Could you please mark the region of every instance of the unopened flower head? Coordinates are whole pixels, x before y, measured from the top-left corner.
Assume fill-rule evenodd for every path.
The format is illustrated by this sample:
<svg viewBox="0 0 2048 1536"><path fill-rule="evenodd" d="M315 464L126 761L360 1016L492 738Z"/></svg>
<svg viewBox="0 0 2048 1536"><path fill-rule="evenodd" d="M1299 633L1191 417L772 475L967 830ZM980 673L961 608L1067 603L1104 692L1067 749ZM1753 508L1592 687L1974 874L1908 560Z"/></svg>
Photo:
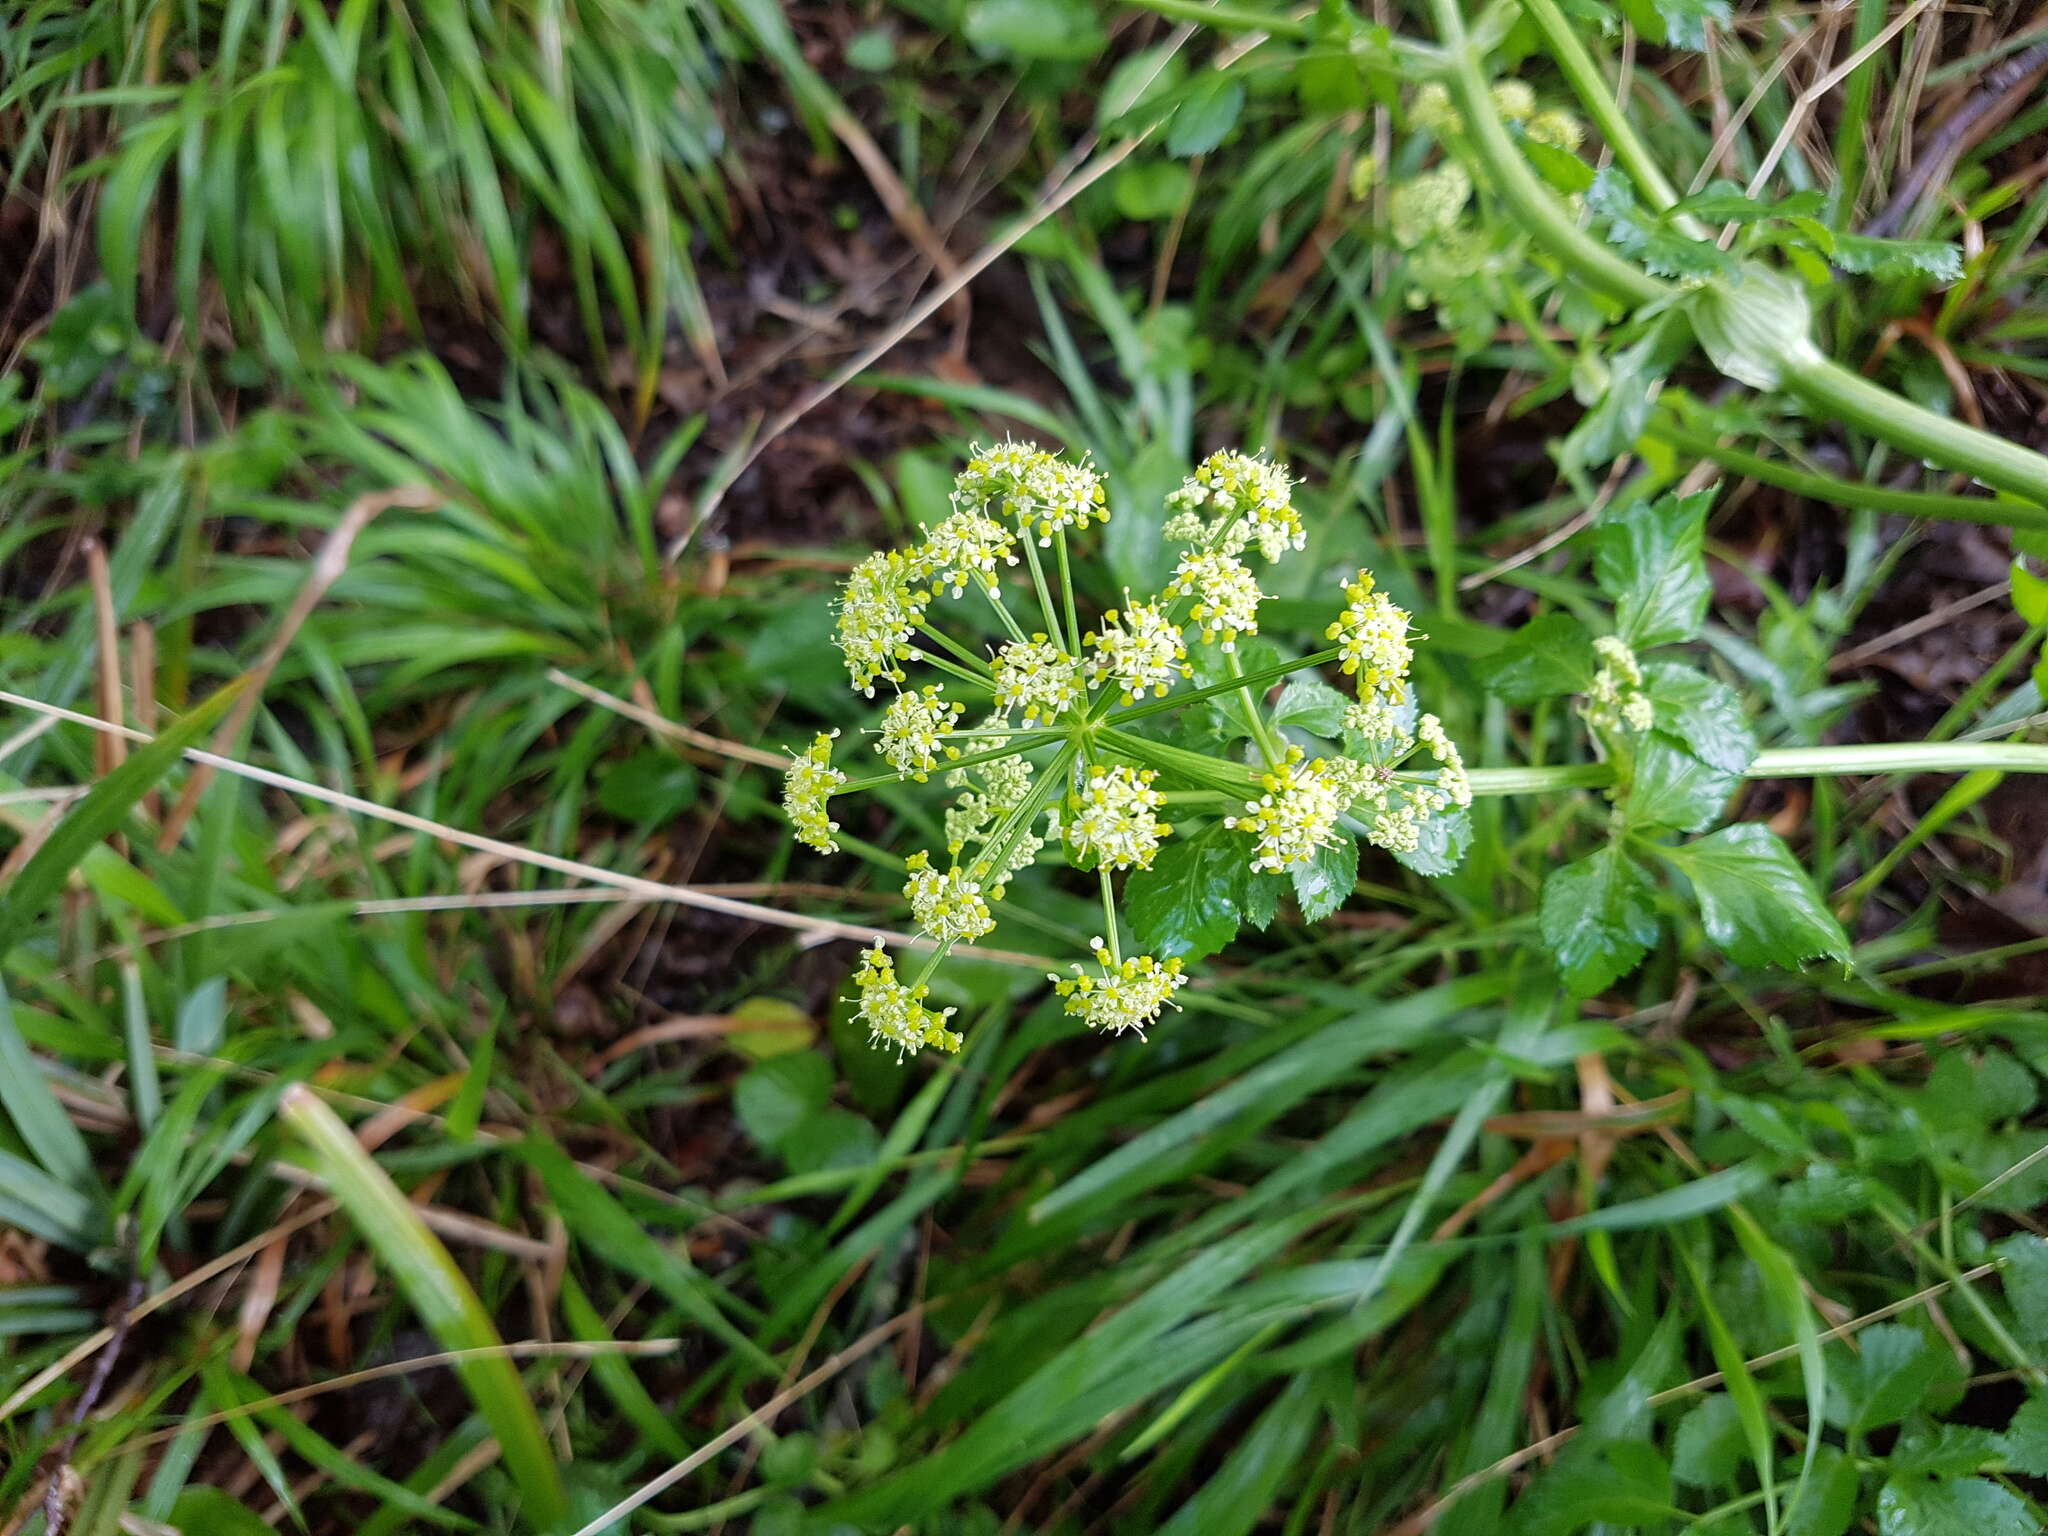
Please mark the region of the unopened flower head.
<svg viewBox="0 0 2048 1536"><path fill-rule="evenodd" d="M1080 857L1113 869L1149 868L1162 841L1172 829L1155 815L1163 796L1150 787L1157 776L1153 770L1116 765L1091 767L1081 785L1070 797L1066 836Z"/></svg>
<svg viewBox="0 0 2048 1536"><path fill-rule="evenodd" d="M876 552L859 563L850 574L841 594L836 636L854 687L872 698L878 677L900 682L906 677L899 663L917 654L908 641L922 622L931 597L914 563L901 551Z"/></svg>
<svg viewBox="0 0 2048 1536"><path fill-rule="evenodd" d="M1166 502L1176 516L1190 513L1207 518L1207 538L1219 540L1218 547L1233 556L1254 543L1269 562L1282 558L1288 551L1305 548L1306 532L1291 498L1292 480L1285 467L1261 457L1224 449L1210 455Z"/></svg>
<svg viewBox="0 0 2048 1536"><path fill-rule="evenodd" d="M1066 654L1059 645L1040 632L1029 641L1012 643L997 654L992 664L992 686L997 709L1004 714L1017 709L1027 723L1050 723L1076 706L1086 696L1081 661Z"/></svg>
<svg viewBox="0 0 2048 1536"><path fill-rule="evenodd" d="M957 857L970 842L981 840L1002 816L1021 805L1029 791L1033 773L1032 764L1020 755L992 759L950 771L945 778L949 787L965 790L945 813L945 827L948 851Z"/></svg>
<svg viewBox="0 0 2048 1536"><path fill-rule="evenodd" d="M1568 153L1576 153L1584 142L1585 132L1583 124L1571 113L1558 109L1549 109L1533 114L1524 125L1523 132L1528 140L1560 149Z"/></svg>
<svg viewBox="0 0 2048 1536"><path fill-rule="evenodd" d="M994 920L978 882L957 868L941 872L931 866L929 853L919 850L905 862L910 876L903 890L918 924L926 934L943 942L971 940L988 933L994 926Z"/></svg>
<svg viewBox="0 0 2048 1536"><path fill-rule="evenodd" d="M857 990L857 1019L868 1026L871 1044L894 1049L900 1058L930 1045L951 1053L960 1049L961 1035L945 1028L945 1021L957 1011L951 1007L935 1011L923 1005L929 989L924 985L908 986L897 980L892 960L878 941L861 955L861 964L852 977Z"/></svg>
<svg viewBox="0 0 2048 1536"><path fill-rule="evenodd" d="M1497 82L1492 87L1490 93L1495 109L1502 118L1512 122L1525 121L1534 115L1537 103L1534 89L1524 81L1511 79Z"/></svg>
<svg viewBox="0 0 2048 1536"><path fill-rule="evenodd" d="M1342 672L1356 675L1361 697L1383 697L1395 705L1405 698L1405 682L1413 659L1409 635L1410 615L1377 589L1373 575L1362 568L1344 589L1348 602L1336 622L1327 627L1326 638L1338 642Z"/></svg>
<svg viewBox="0 0 2048 1536"><path fill-rule="evenodd" d="M1225 651L1233 650L1238 636L1258 633L1257 610L1263 595L1249 568L1232 555L1218 550L1192 552L1182 557L1162 596L1170 599L1190 594L1196 599L1189 613L1207 640L1220 642Z"/></svg>
<svg viewBox="0 0 2048 1536"><path fill-rule="evenodd" d="M831 853L839 847L833 835L840 825L827 816L829 800L835 789L846 781L846 775L831 765L832 742L839 732L819 733L805 753L793 758L785 774L782 802L798 840L822 852Z"/></svg>
<svg viewBox="0 0 2048 1536"><path fill-rule="evenodd" d="M1631 648L1618 636L1602 636L1593 641L1600 663L1581 710L1587 722L1597 728L1640 733L1654 725L1654 704L1643 688L1643 673Z"/></svg>
<svg viewBox="0 0 2048 1536"><path fill-rule="evenodd" d="M1437 134L1463 132L1463 120L1453 104L1447 87L1442 82L1430 81L1420 86L1411 101L1409 115L1415 127Z"/></svg>
<svg viewBox="0 0 2048 1536"><path fill-rule="evenodd" d="M1260 779L1262 795L1244 805L1238 815L1223 818L1224 827L1248 834L1254 841L1252 868L1264 872L1279 872L1312 858L1319 849L1337 842L1332 829L1348 803L1349 774L1333 780L1323 759L1305 762L1302 748L1290 747L1283 762Z"/></svg>
<svg viewBox="0 0 2048 1536"><path fill-rule="evenodd" d="M1471 784L1459 749L1449 737L1437 716L1423 713L1419 718L1416 727L1416 740L1439 764L1436 786L1451 804L1461 807L1470 806L1472 798Z"/></svg>
<svg viewBox="0 0 2048 1536"><path fill-rule="evenodd" d="M891 766L923 783L930 769L936 766L941 753L954 756L954 749L944 748L942 739L954 731L965 705L945 699L941 688L935 684L917 692L900 693L885 710L881 725L878 751Z"/></svg>
<svg viewBox="0 0 2048 1536"><path fill-rule="evenodd" d="M962 507L932 527L919 553L925 568L938 585L949 589L955 598L963 594L970 581L994 591L1001 566L1017 564L1014 533L980 511Z"/></svg>
<svg viewBox="0 0 2048 1536"><path fill-rule="evenodd" d="M1434 788L1404 785L1399 793L1389 795L1366 820L1367 840L1376 846L1398 855L1414 853L1420 847L1422 828L1446 806L1447 798Z"/></svg>
<svg viewBox="0 0 2048 1536"><path fill-rule="evenodd" d="M1340 721L1344 730L1369 742L1380 744L1400 744L1399 750L1391 755L1403 755L1413 744L1406 737L1399 712L1400 705L1405 702L1405 685L1398 696L1390 696L1382 690L1347 705Z"/></svg>
<svg viewBox="0 0 2048 1536"><path fill-rule="evenodd" d="M1115 1033L1134 1031L1141 1035L1172 1003L1173 994L1187 982L1178 957L1161 962L1150 956L1138 956L1116 961L1099 937L1092 943L1099 973L1091 975L1076 963L1071 978L1050 974L1067 1014L1083 1019L1089 1028Z"/></svg>
<svg viewBox="0 0 2048 1536"><path fill-rule="evenodd" d="M1394 189L1389 200L1389 219L1394 242L1407 249L1450 232L1472 196L1471 176L1456 162L1447 162L1437 168L1419 174Z"/></svg>
<svg viewBox="0 0 2048 1536"><path fill-rule="evenodd" d="M1149 692L1163 698L1176 681L1191 675L1180 626L1170 620L1157 604L1133 603L1125 609L1105 612L1101 630L1088 634L1084 643L1095 651L1088 664L1091 678L1112 680L1121 690L1122 703L1132 703Z"/></svg>

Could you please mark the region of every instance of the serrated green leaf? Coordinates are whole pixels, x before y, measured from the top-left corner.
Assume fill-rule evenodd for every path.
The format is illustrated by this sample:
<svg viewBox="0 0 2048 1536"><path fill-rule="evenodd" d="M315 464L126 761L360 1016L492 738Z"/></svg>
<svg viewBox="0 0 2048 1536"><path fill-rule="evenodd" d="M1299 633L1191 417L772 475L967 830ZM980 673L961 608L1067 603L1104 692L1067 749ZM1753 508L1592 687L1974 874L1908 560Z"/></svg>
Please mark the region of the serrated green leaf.
<svg viewBox="0 0 2048 1536"><path fill-rule="evenodd" d="M1956 283L1963 275L1962 249L1951 242L1875 238L1836 232L1832 260L1846 271L1889 279L1921 275L1941 283Z"/></svg>
<svg viewBox="0 0 2048 1536"><path fill-rule="evenodd" d="M1607 242L1657 276L1691 279L1725 276L1737 269L1734 258L1711 243L1680 233L1638 207L1625 177L1612 166L1598 171L1586 193L1587 208L1605 222Z"/></svg>
<svg viewBox="0 0 2048 1536"><path fill-rule="evenodd" d="M1644 687L1655 708L1655 730L1674 739L1699 759L1730 774L1742 774L1754 760L1758 745L1736 690L1698 669L1675 662L1658 661L1644 666Z"/></svg>
<svg viewBox="0 0 2048 1536"><path fill-rule="evenodd" d="M1745 1439L1739 1411L1730 1395L1719 1392L1708 1395L1681 1418L1674 1434L1672 1472L1676 1480L1700 1489L1712 1489L1730 1485L1744 1460Z"/></svg>
<svg viewBox="0 0 2048 1536"><path fill-rule="evenodd" d="M1261 871L1248 873L1241 899L1241 915L1244 921L1261 930L1267 929L1277 915L1281 899L1288 887L1287 876Z"/></svg>
<svg viewBox="0 0 2048 1536"><path fill-rule="evenodd" d="M1714 223L1748 223L1776 212L1773 204L1746 196L1737 182L1716 178L1700 191L1682 200L1671 209L1672 214L1690 215Z"/></svg>
<svg viewBox="0 0 2048 1536"><path fill-rule="evenodd" d="M1552 871L1543 884L1538 924L1561 976L1575 996L1589 996L1604 990L1639 963L1657 937L1654 888L1645 874L1620 847L1611 845L1590 856Z"/></svg>
<svg viewBox="0 0 2048 1536"><path fill-rule="evenodd" d="M1856 1461L1832 1445L1818 1448L1811 1475L1807 1478L1804 1491L1789 1511L1784 1536L1844 1536L1854 1518L1861 1481Z"/></svg>
<svg viewBox="0 0 2048 1536"><path fill-rule="evenodd" d="M1683 745L1654 730L1638 738L1633 778L1623 806L1629 827L1638 831L1670 830L1694 833L1720 818L1740 781L1739 776L1702 761Z"/></svg>
<svg viewBox="0 0 2048 1536"><path fill-rule="evenodd" d="M1550 612L1530 621L1507 638L1506 642L1481 661L1482 683L1488 692L1510 703L1527 704L1547 698L1584 692L1590 685L1597 669L1591 634L1577 618L1562 612Z"/></svg>
<svg viewBox="0 0 2048 1536"><path fill-rule="evenodd" d="M2020 1340L2038 1352L2048 1352L2048 1240L2031 1234L2017 1234L1998 1243L1993 1250L2004 1262L2001 1278L2007 1303L2014 1316Z"/></svg>
<svg viewBox="0 0 2048 1536"><path fill-rule="evenodd" d="M2039 1528L2020 1498L1998 1485L1979 1478L1939 1481L1917 1476L1894 1476L1885 1483L1878 1500L1878 1528L1881 1536L2037 1536Z"/></svg>
<svg viewBox="0 0 2048 1536"><path fill-rule="evenodd" d="M1846 963L1851 949L1840 924L1820 901L1807 875L1776 835L1761 823L1743 822L1682 846L1658 850L1692 881L1708 938L1739 964L1795 969L1808 958L1824 956Z"/></svg>
<svg viewBox="0 0 2048 1536"><path fill-rule="evenodd" d="M1667 495L1650 502L1635 500L1606 512L1595 529L1595 576L1602 590L1615 603L1617 632L1633 648L1642 649L1696 638L1703 624L1712 589L1703 556L1704 521L1714 493L1710 488L1687 496Z"/></svg>
<svg viewBox="0 0 2048 1536"><path fill-rule="evenodd" d="M1270 720L1273 725L1291 725L1317 736L1334 739L1341 733L1344 712L1351 702L1348 697L1318 677L1304 676L1289 680L1271 707Z"/></svg>
<svg viewBox="0 0 2048 1536"><path fill-rule="evenodd" d="M1888 1471L1895 1476L1918 1475L1946 1478L1962 1476L1997 1467L2004 1459L1998 1435L1986 1429L1972 1425L1941 1424L1931 1433L1909 1433L1902 1435L1887 1458Z"/></svg>
<svg viewBox="0 0 2048 1536"><path fill-rule="evenodd" d="M1335 843L1319 848L1311 859L1289 867L1288 874L1304 920L1311 923L1321 921L1342 906L1356 888L1358 869L1358 847L1355 839L1340 834Z"/></svg>
<svg viewBox="0 0 2048 1536"><path fill-rule="evenodd" d="M1828 1416L1846 1428L1865 1431L1895 1423L1914 1410L1941 1373L1942 1364L1937 1345L1918 1328L1896 1323L1879 1323L1858 1333L1852 1369L1832 1372Z"/></svg>
<svg viewBox="0 0 2048 1536"><path fill-rule="evenodd" d="M2033 1477L2048 1478L2048 1392L2036 1391L2017 1411L2000 1438L2001 1451L2008 1465L2014 1470Z"/></svg>
<svg viewBox="0 0 2048 1536"><path fill-rule="evenodd" d="M1122 908L1139 949L1162 960L1177 957L1192 961L1214 953L1232 940L1241 920L1240 896L1249 874L1250 842L1216 823L1191 838L1169 840L1149 869L1132 871L1124 886Z"/></svg>

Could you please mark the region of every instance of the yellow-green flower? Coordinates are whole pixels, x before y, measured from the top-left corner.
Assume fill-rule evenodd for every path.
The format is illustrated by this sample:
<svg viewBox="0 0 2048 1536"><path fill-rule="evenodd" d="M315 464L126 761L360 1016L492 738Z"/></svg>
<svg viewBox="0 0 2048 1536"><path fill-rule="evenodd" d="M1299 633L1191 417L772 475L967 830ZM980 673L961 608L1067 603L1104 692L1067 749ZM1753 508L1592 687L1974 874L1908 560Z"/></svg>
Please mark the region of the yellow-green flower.
<svg viewBox="0 0 2048 1536"><path fill-rule="evenodd" d="M840 826L828 818L827 809L833 791L846 781L846 775L831 765L832 742L839 732L819 733L805 753L793 758L785 774L782 802L798 840L824 853L835 852L839 846L832 835Z"/></svg>
<svg viewBox="0 0 2048 1536"><path fill-rule="evenodd" d="M1155 815L1164 798L1150 787L1157 776L1153 770L1114 765L1090 767L1083 785L1071 795L1066 832L1069 842L1081 856L1111 869L1149 868L1162 841L1172 829Z"/></svg>
<svg viewBox="0 0 2048 1536"><path fill-rule="evenodd" d="M1086 462L1068 462L1048 455L1024 474L1017 509L1021 527L1036 535L1041 545L1049 545L1055 532L1070 528L1078 531L1109 518L1101 476Z"/></svg>
<svg viewBox="0 0 2048 1536"><path fill-rule="evenodd" d="M906 678L899 663L917 654L908 641L922 622L930 597L916 565L900 550L875 553L860 562L849 575L842 592L837 623L837 640L855 688L872 698L878 677L900 682Z"/></svg>
<svg viewBox="0 0 2048 1536"><path fill-rule="evenodd" d="M1226 554L1236 555L1254 543L1268 562L1279 560L1287 551L1305 548L1306 531L1291 499L1292 480L1285 466L1231 449L1212 453L1166 502L1173 516L1166 527L1170 538L1194 532L1190 541L1212 544Z"/></svg>
<svg viewBox="0 0 2048 1536"><path fill-rule="evenodd" d="M856 1018L870 1029L870 1044L890 1047L901 1057L929 1045L948 1052L958 1052L962 1036L945 1028L945 1020L957 1011L950 1007L935 1012L923 1005L929 991L926 985L908 986L897 980L892 959L878 941L861 955L862 962L852 978L857 990Z"/></svg>
<svg viewBox="0 0 2048 1536"><path fill-rule="evenodd" d="M885 710L880 728L879 752L898 772L909 774L918 782L924 782L930 769L935 767L942 752L953 756L953 749L943 747L943 738L954 731L965 705L945 699L941 688L935 684L920 691L900 693Z"/></svg>
<svg viewBox="0 0 2048 1536"><path fill-rule="evenodd" d="M918 554L925 571L955 597L962 595L970 582L977 582L992 592L997 586L999 567L1017 564L1014 535L1006 528L980 511L963 508L952 513L932 528Z"/></svg>
<svg viewBox="0 0 2048 1536"><path fill-rule="evenodd" d="M1092 679L1115 681L1121 692L1122 703L1132 703L1149 692L1163 698L1176 681L1191 675L1181 629L1156 604L1134 603L1121 612L1112 609L1104 614L1102 629L1086 636L1084 643L1095 652L1087 664Z"/></svg>
<svg viewBox="0 0 2048 1536"><path fill-rule="evenodd" d="M1172 1002L1173 993L1186 983L1178 957L1161 962L1148 955L1115 961L1099 936L1092 942L1099 973L1091 976L1076 963L1072 978L1049 974L1067 1014L1083 1019L1089 1028L1116 1033L1145 1031Z"/></svg>
<svg viewBox="0 0 2048 1536"><path fill-rule="evenodd" d="M931 866L929 853L919 850L905 862L910 876L903 890L921 930L942 942L971 940L989 932L995 924L979 883L957 868L941 872Z"/></svg>
<svg viewBox="0 0 2048 1536"><path fill-rule="evenodd" d="M1318 849L1338 841L1332 830L1356 789L1351 775L1340 770L1333 774L1324 758L1305 763L1301 748L1289 747L1285 761L1260 779L1261 796L1243 806L1240 814L1224 818L1224 827L1246 833L1254 840L1252 867L1260 872L1279 872L1312 858Z"/></svg>
<svg viewBox="0 0 2048 1536"><path fill-rule="evenodd" d="M1412 646L1409 637L1410 615L1377 589L1372 573L1361 568L1344 588L1348 602L1339 617L1325 632L1327 638L1338 643L1342 672L1357 675L1361 699L1377 695L1396 705L1405 698L1405 683L1412 661Z"/></svg>
<svg viewBox="0 0 2048 1536"><path fill-rule="evenodd" d="M1027 723L1052 722L1081 702L1085 695L1081 663L1040 632L1029 641L1012 643L997 654L992 664L992 687L997 710L1006 715L1015 708Z"/></svg>
<svg viewBox="0 0 2048 1536"><path fill-rule="evenodd" d="M1237 638L1258 633L1257 609L1264 596L1248 567L1232 555L1219 550L1195 551L1183 556L1162 595L1168 599L1191 594L1195 599L1189 614L1207 640L1219 642L1224 651L1234 650Z"/></svg>

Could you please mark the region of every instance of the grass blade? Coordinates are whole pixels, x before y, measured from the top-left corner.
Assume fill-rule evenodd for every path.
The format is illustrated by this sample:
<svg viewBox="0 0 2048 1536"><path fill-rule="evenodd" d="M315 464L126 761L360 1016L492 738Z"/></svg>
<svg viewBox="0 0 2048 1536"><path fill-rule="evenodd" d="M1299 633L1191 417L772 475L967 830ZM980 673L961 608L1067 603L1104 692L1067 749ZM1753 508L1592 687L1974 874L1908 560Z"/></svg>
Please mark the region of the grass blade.
<svg viewBox="0 0 2048 1536"><path fill-rule="evenodd" d="M12 950L47 903L56 896L67 876L96 843L115 830L142 796L165 776L187 748L194 746L241 692L245 682L238 680L219 689L195 709L143 746L85 795L25 865L0 898L0 958Z"/></svg>
<svg viewBox="0 0 2048 1536"><path fill-rule="evenodd" d="M302 1085L292 1085L280 1100L280 1115L308 1146L331 1190L444 1349L452 1351L500 1347L502 1339L474 1290L440 1241L427 1228L411 1205L333 1111ZM542 1531L566 1525L569 1506L553 1453L517 1369L503 1356L466 1359L454 1368L498 1440L505 1464L523 1494L523 1521Z"/></svg>

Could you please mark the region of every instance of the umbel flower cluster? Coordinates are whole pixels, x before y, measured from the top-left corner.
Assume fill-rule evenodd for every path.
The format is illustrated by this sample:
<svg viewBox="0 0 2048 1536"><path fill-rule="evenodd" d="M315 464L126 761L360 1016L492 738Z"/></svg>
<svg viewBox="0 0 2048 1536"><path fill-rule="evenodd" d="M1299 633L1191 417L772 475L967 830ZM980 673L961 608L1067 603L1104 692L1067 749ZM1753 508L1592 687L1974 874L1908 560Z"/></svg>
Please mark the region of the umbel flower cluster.
<svg viewBox="0 0 2048 1536"><path fill-rule="evenodd" d="M1143 1035L1188 981L1179 958L1125 952L1117 883L1151 865L1169 843L1219 824L1251 879L1285 875L1348 838L1413 853L1431 821L1472 798L1462 759L1437 718L1418 711L1410 686L1411 618L1361 569L1333 589L1326 650L1247 672L1241 642L1259 634L1264 593L1258 572L1306 548L1307 538L1285 466L1234 450L1214 453L1169 497L1160 518L1173 569L1158 590L1085 618L1075 588L1079 536L1109 520L1104 484L1089 464L1011 441L977 451L955 483L950 510L914 547L875 552L851 571L838 606L836 638L853 690L884 703L864 739L884 768L863 775L835 763L838 732L821 734L788 766L783 803L799 840L825 853L838 848L833 800L869 787L939 778L952 797L943 814L944 847L911 854L903 893L916 926L934 943L906 980L878 939L852 977L859 1013L875 1043L904 1055L928 1046L957 1051L962 1039L927 1002L929 977L948 949L990 933L1010 879L1053 850L1099 885L1104 923L1090 959L1050 978L1067 1012L1095 1030ZM1356 689L1324 740L1276 723L1266 697L1287 672L1325 668L1349 678ZM1201 751L1163 739L1161 716L1199 705L1232 723L1224 748Z"/></svg>

